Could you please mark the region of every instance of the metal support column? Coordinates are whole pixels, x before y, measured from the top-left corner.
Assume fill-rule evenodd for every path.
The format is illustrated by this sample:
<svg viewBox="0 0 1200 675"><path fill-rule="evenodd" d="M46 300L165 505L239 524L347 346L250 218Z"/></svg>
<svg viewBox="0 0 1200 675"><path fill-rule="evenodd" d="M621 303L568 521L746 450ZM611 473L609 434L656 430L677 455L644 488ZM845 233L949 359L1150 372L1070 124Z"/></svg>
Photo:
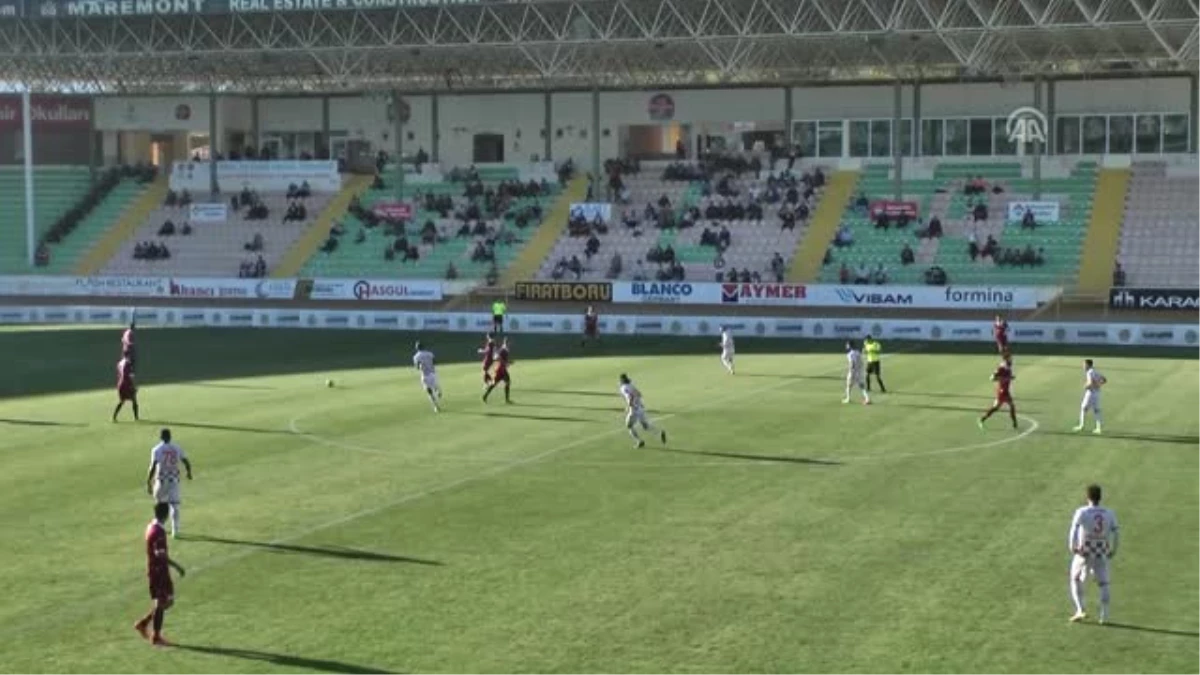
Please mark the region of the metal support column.
<svg viewBox="0 0 1200 675"><path fill-rule="evenodd" d="M553 146L552 142L553 134L553 111L552 94L548 91L544 93L544 119L543 123L544 133L544 148L542 157L542 161L553 162Z"/></svg>
<svg viewBox="0 0 1200 675"><path fill-rule="evenodd" d="M394 129L394 162L396 169L396 199L402 201L404 197L404 190L405 174L403 165L404 139L404 108L405 104L398 90L392 92L392 105Z"/></svg>
<svg viewBox="0 0 1200 675"><path fill-rule="evenodd" d="M210 189L211 194L217 194L220 189L218 179L217 164L220 148L218 141L219 130L218 119L218 99L215 91L210 91L209 98L209 155Z"/></svg>
<svg viewBox="0 0 1200 675"><path fill-rule="evenodd" d="M898 79L894 85L894 95L892 125L892 151L894 186L894 199L902 202L904 197L903 186L903 156L900 151L899 135L902 117L902 101L903 83Z"/></svg>
<svg viewBox="0 0 1200 675"><path fill-rule="evenodd" d="M1057 126L1056 119L1057 115L1056 100L1056 80L1050 79L1045 82L1046 92L1046 107L1044 111L1047 122L1047 127L1045 131L1047 141L1046 143L1045 154L1052 155L1057 154Z"/></svg>
<svg viewBox="0 0 1200 675"><path fill-rule="evenodd" d="M1033 171L1034 191L1033 200L1040 200L1042 193L1042 158L1044 151L1044 144L1042 141L1034 140L1033 145ZM1042 77L1040 74L1035 77L1033 85L1033 107L1037 110L1042 111Z"/></svg>
<svg viewBox="0 0 1200 675"><path fill-rule="evenodd" d="M440 109L439 105L440 99L439 95L435 91L431 98L431 148L430 155L432 163L440 163Z"/></svg>
<svg viewBox="0 0 1200 675"><path fill-rule="evenodd" d="M1189 75L1189 81L1190 117L1188 121L1189 137L1189 153L1197 154L1197 124L1200 119L1200 80L1195 72Z"/></svg>
<svg viewBox="0 0 1200 675"><path fill-rule="evenodd" d="M332 159L332 155L330 133L330 98L324 95L321 100L321 144L316 150L317 159Z"/></svg>
<svg viewBox="0 0 1200 675"><path fill-rule="evenodd" d="M602 161L600 155L600 136L601 132L600 111L600 94L598 88L594 88L592 92L592 126L591 130L592 142L592 183L591 187L593 198L599 200L602 195L601 171Z"/></svg>
<svg viewBox="0 0 1200 675"><path fill-rule="evenodd" d="M792 87L784 87L784 146L778 149L786 156L795 142L793 138L794 114L794 93Z"/></svg>
<svg viewBox="0 0 1200 675"><path fill-rule="evenodd" d="M262 148L262 140L260 137L260 99L257 95L250 98L250 108L251 112L250 123L250 139L249 144L255 151L256 157Z"/></svg>
<svg viewBox="0 0 1200 675"><path fill-rule="evenodd" d="M37 264L37 228L35 224L34 193L34 111L30 102L29 89L20 92L20 132L22 132L22 148L25 152L25 254L29 259L29 268Z"/></svg>
<svg viewBox="0 0 1200 675"><path fill-rule="evenodd" d="M912 121L911 144L912 142L911 154L914 158L921 157L923 152L922 126L921 119L922 112L921 107L921 84L920 80L916 80L913 85L912 104Z"/></svg>

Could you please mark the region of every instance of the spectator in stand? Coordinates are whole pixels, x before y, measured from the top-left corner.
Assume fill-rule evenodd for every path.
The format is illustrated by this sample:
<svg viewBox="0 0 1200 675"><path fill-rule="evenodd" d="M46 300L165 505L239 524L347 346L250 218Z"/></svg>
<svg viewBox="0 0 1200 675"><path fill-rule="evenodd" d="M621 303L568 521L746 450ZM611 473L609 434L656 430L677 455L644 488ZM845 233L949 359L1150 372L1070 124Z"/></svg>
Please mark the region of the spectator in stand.
<svg viewBox="0 0 1200 675"><path fill-rule="evenodd" d="M854 207L856 212L860 214L867 214L869 207L869 200L865 192L860 192L855 201Z"/></svg>
<svg viewBox="0 0 1200 675"><path fill-rule="evenodd" d="M871 275L870 269L865 265L867 264L861 262L856 265L854 272L854 283L858 285L862 285L870 283Z"/></svg>
<svg viewBox="0 0 1200 675"><path fill-rule="evenodd" d="M1036 219L1032 209L1026 209L1022 217L1021 224L1021 228L1024 229L1034 230L1037 226Z"/></svg>
<svg viewBox="0 0 1200 675"><path fill-rule="evenodd" d="M169 219L162 224L157 233L159 235L165 237L174 235L176 230L173 222Z"/></svg>
<svg viewBox="0 0 1200 675"><path fill-rule="evenodd" d="M458 272L453 262L449 262L445 274L445 278L448 280L456 280L458 277Z"/></svg>
<svg viewBox="0 0 1200 675"><path fill-rule="evenodd" d="M915 253L909 244L906 242L900 253L901 264L905 266L915 263Z"/></svg>
<svg viewBox="0 0 1200 675"><path fill-rule="evenodd" d="M845 262L843 261L839 270L839 283L844 284L848 284L852 282L851 271Z"/></svg>
<svg viewBox="0 0 1200 675"><path fill-rule="evenodd" d="M781 254L775 251L770 264L771 272L777 283L783 282L784 277L786 270L786 264Z"/></svg>
<svg viewBox="0 0 1200 675"><path fill-rule="evenodd" d="M593 233L587 241L585 249L585 256L589 261L599 252L601 244L600 240Z"/></svg>
<svg viewBox="0 0 1200 675"><path fill-rule="evenodd" d="M184 236L189 236L193 233L193 229L189 222L185 222L181 229L181 234Z"/></svg>
<svg viewBox="0 0 1200 675"><path fill-rule="evenodd" d="M944 234L942 224L940 220L937 216L933 216L929 221L928 228L922 231L918 231L917 235L920 237L933 238L941 238Z"/></svg>
<svg viewBox="0 0 1200 675"><path fill-rule="evenodd" d="M972 212L973 217L976 222L979 222L988 220L988 210L987 205L983 202L979 202L973 207Z"/></svg>
<svg viewBox="0 0 1200 675"><path fill-rule="evenodd" d="M252 240L244 244L244 250L250 252L258 252L263 250L264 246L264 240L261 233L256 233L252 239Z"/></svg>
<svg viewBox="0 0 1200 675"><path fill-rule="evenodd" d="M887 269L882 262L878 262L871 274L871 279L874 284L879 285L887 285L889 277Z"/></svg>
<svg viewBox="0 0 1200 675"><path fill-rule="evenodd" d="M610 279L615 279L619 278L623 269L623 261L619 253L614 253L610 261L607 277Z"/></svg>
<svg viewBox="0 0 1200 675"><path fill-rule="evenodd" d="M717 236L717 246L720 251L724 251L729 249L732 243L732 238L730 230L726 227L723 224Z"/></svg>
<svg viewBox="0 0 1200 675"><path fill-rule="evenodd" d="M982 249L979 254L983 257L990 257L994 260L999 247L999 243L993 236L989 234Z"/></svg>
<svg viewBox="0 0 1200 675"><path fill-rule="evenodd" d="M967 251L968 255L972 261L976 261L980 254L980 249L977 243L977 239L975 234L973 231L968 233L967 240L968 240Z"/></svg>
<svg viewBox="0 0 1200 675"><path fill-rule="evenodd" d="M45 242L40 242L37 247L35 254L35 266L44 267L48 265L50 261L50 254L48 246Z"/></svg>
<svg viewBox="0 0 1200 675"><path fill-rule="evenodd" d="M1124 287L1126 284L1126 274L1120 262L1115 260L1112 278L1112 285L1115 287Z"/></svg>
<svg viewBox="0 0 1200 675"><path fill-rule="evenodd" d="M843 223L839 227L835 235L834 242L833 242L835 246L840 248L852 246L854 242L853 234L850 228L847 224Z"/></svg>

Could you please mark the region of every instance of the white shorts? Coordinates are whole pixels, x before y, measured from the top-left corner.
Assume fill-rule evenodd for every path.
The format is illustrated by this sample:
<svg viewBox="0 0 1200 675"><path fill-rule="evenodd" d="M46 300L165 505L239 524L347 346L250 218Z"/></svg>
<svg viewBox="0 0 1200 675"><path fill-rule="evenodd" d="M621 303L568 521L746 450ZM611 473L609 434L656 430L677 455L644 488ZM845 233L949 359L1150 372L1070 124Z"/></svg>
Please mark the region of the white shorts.
<svg viewBox="0 0 1200 675"><path fill-rule="evenodd" d="M1100 408L1101 398L1100 391L1096 390L1086 390L1082 401L1081 408L1085 410L1099 410Z"/></svg>
<svg viewBox="0 0 1200 675"><path fill-rule="evenodd" d="M1089 576L1093 576L1098 584L1102 586L1109 584L1108 558L1104 556L1082 556L1077 554L1073 556L1070 574L1071 579L1085 582Z"/></svg>
<svg viewBox="0 0 1200 675"><path fill-rule="evenodd" d="M847 375L847 384L849 385L856 384L861 386L864 381L863 378L863 371L860 369L851 369Z"/></svg>
<svg viewBox="0 0 1200 675"><path fill-rule="evenodd" d="M735 350L722 350L721 357L722 361L733 361L735 354Z"/></svg>
<svg viewBox="0 0 1200 675"><path fill-rule="evenodd" d="M423 374L421 377L421 383L423 388L428 390L439 391L440 387L436 373L432 374Z"/></svg>
<svg viewBox="0 0 1200 675"><path fill-rule="evenodd" d="M180 500L179 479L173 480L169 479L164 481L156 480L153 486L153 497L157 503L179 504Z"/></svg>
<svg viewBox="0 0 1200 675"><path fill-rule="evenodd" d="M634 408L629 411L626 416L626 426L631 428L636 424L640 424L644 427L650 427L644 408Z"/></svg>

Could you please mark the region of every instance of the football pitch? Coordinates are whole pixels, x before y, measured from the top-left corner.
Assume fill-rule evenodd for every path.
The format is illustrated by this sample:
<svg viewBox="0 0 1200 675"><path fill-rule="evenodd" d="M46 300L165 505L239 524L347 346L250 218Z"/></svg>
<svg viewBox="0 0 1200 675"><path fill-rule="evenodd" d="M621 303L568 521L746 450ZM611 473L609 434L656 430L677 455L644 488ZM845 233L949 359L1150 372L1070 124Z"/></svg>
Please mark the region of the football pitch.
<svg viewBox="0 0 1200 675"><path fill-rule="evenodd" d="M947 354L944 346L885 344L884 378L890 390L869 407L842 404L845 359L838 344L739 340L738 375L729 377L718 361L716 339L616 338L586 350L569 338L515 336L513 404L482 402L476 336L424 335L439 359L445 411L435 416L410 364L414 335L394 332L168 329L138 331L142 421L111 424L119 329L0 330L7 368L0 390L0 672L1198 672L1200 629L1197 360L1161 354L1097 354L1069 348L1033 353L1015 344L1019 431L998 413L981 432L975 418L991 401L994 358L986 345ZM164 632L178 647L152 649L130 626L148 608L142 535L153 506L143 487L150 449L166 425L195 465L195 480L183 483L182 538L171 542L171 555L187 568ZM1099 481L1122 526L1121 551L1112 564L1112 624L1068 624L1066 530L1086 484ZM670 438L639 450L625 433L617 376L628 372ZM1104 435L1074 434L1087 355L1106 377ZM1088 582L1089 610L1097 609L1097 588Z"/></svg>

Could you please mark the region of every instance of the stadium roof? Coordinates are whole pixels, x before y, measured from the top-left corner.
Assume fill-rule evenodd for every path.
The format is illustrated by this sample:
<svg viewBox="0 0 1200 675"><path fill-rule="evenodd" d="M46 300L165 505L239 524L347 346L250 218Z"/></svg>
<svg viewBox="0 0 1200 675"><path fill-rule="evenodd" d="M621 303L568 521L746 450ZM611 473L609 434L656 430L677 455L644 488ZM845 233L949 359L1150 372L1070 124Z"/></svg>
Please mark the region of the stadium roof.
<svg viewBox="0 0 1200 675"><path fill-rule="evenodd" d="M1197 71L1199 15L1196 0L547 0L543 1L391 0L0 0L0 79L37 90L121 93L237 92L262 94L400 89L408 91L639 88L910 79L1017 78L1037 74L1086 75Z"/></svg>

